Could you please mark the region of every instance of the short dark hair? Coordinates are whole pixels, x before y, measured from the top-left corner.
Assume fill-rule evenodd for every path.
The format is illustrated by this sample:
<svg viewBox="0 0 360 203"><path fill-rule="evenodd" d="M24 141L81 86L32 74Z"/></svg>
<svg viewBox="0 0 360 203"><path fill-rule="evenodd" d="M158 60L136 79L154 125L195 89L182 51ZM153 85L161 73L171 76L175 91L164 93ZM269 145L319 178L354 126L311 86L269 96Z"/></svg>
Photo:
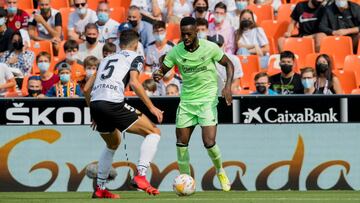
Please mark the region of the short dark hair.
<svg viewBox="0 0 360 203"><path fill-rule="evenodd" d="M295 60L295 56L293 52L289 51L284 51L280 53L280 60L284 58L292 58L290 59Z"/></svg>
<svg viewBox="0 0 360 203"><path fill-rule="evenodd" d="M102 51L103 53L106 52L115 53L116 51L116 46L115 44L111 42L108 42L104 44Z"/></svg>
<svg viewBox="0 0 360 203"><path fill-rule="evenodd" d="M79 49L79 47L78 43L74 40L67 40L64 45L64 48L63 46L65 53L67 50L78 49Z"/></svg>
<svg viewBox="0 0 360 203"><path fill-rule="evenodd" d="M28 81L33 80L41 81L41 77L36 75L32 76L31 75L28 79Z"/></svg>
<svg viewBox="0 0 360 203"><path fill-rule="evenodd" d="M258 81L257 80L262 77L267 77L269 80L269 75L265 72L260 72L256 74L254 78L254 81Z"/></svg>
<svg viewBox="0 0 360 203"><path fill-rule="evenodd" d="M99 31L97 25L94 23L88 23L85 27L84 31L86 32L88 29L93 29L97 30L98 33Z"/></svg>
<svg viewBox="0 0 360 203"><path fill-rule="evenodd" d="M225 10L225 12L227 12L227 8L226 4L222 3L224 2L220 2L215 5L214 10L217 8L220 8Z"/></svg>
<svg viewBox="0 0 360 203"><path fill-rule="evenodd" d="M208 24L209 26L208 21L204 18L196 18L196 25L199 26L206 26L206 28L208 28Z"/></svg>
<svg viewBox="0 0 360 203"><path fill-rule="evenodd" d="M191 17L192 16L188 16L183 18L182 17L180 24L180 26L185 26L192 25L196 26L196 22L195 18Z"/></svg>
<svg viewBox="0 0 360 203"><path fill-rule="evenodd" d="M44 51L41 51L36 57L36 62L38 62L40 57L44 56L48 58L50 62L51 60L51 56L48 52Z"/></svg>
<svg viewBox="0 0 360 203"><path fill-rule="evenodd" d="M208 0L203 0L206 4L206 10L210 9L208 8L209 6ZM195 8L195 4L200 0L194 0L193 4L193 8Z"/></svg>
<svg viewBox="0 0 360 203"><path fill-rule="evenodd" d="M138 35L137 31L133 30L125 30L121 32L120 37L120 46L127 46L131 44L132 42L140 40L139 39L139 33Z"/></svg>
<svg viewBox="0 0 360 203"><path fill-rule="evenodd" d="M164 21L155 21L153 25L153 30L160 29L158 28L162 28L166 29L166 25Z"/></svg>

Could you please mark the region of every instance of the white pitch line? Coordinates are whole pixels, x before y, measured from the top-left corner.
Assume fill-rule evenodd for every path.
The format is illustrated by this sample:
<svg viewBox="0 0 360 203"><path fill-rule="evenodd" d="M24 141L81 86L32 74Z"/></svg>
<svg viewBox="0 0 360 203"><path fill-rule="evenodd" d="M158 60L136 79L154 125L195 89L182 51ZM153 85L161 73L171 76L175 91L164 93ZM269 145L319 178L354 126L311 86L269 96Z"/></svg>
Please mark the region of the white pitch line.
<svg viewBox="0 0 360 203"><path fill-rule="evenodd" d="M264 201L275 200L279 201L283 200L300 201L307 201L305 200L312 201L356 201L360 201L360 198L336 198L338 199L332 198L245 198L247 197L241 198L223 198L219 199L207 198L186 198L185 196L183 200L182 198L184 197L181 197L177 198L157 199L151 199L151 201L221 201L232 200L230 201L239 200L253 200Z"/></svg>

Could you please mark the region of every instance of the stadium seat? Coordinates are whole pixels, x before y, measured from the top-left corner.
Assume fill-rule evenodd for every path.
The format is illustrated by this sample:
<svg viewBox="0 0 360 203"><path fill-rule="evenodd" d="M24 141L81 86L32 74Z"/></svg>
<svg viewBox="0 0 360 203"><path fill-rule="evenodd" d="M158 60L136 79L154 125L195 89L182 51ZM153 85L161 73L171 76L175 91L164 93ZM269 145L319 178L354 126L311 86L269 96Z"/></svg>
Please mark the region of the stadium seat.
<svg viewBox="0 0 360 203"><path fill-rule="evenodd" d="M16 86L15 86L11 88L8 88L4 96L5 97L9 98L10 97L18 97L19 95L19 94L16 89Z"/></svg>
<svg viewBox="0 0 360 203"><path fill-rule="evenodd" d="M66 41L67 40L63 40L60 44L60 46L57 58L61 59L60 60L64 59L66 55L64 49L64 45Z"/></svg>
<svg viewBox="0 0 360 203"><path fill-rule="evenodd" d="M269 42L269 49L270 55L273 54L277 54L278 52L276 44L273 37L267 35L267 38Z"/></svg>
<svg viewBox="0 0 360 203"><path fill-rule="evenodd" d="M360 87L360 55L350 55L346 56L344 64L344 70L350 70L354 71L357 83L357 87Z"/></svg>
<svg viewBox="0 0 360 203"><path fill-rule="evenodd" d="M120 7L125 7L123 8L128 9L130 7L131 1L132 0L110 0L109 3L110 6L114 6L115 7L119 6Z"/></svg>
<svg viewBox="0 0 360 203"><path fill-rule="evenodd" d="M290 0L290 3L295 4L299 2L308 1L306 0Z"/></svg>
<svg viewBox="0 0 360 203"><path fill-rule="evenodd" d="M147 74L143 72L139 74L139 82L142 83L146 80L149 79L153 78L152 77L152 75L151 74Z"/></svg>
<svg viewBox="0 0 360 203"><path fill-rule="evenodd" d="M29 49L33 51L36 57L40 52L44 51L48 52L51 56L52 59L53 55L53 50L51 41L43 40L45 41L35 41L31 40L30 44L30 48Z"/></svg>
<svg viewBox="0 0 360 203"><path fill-rule="evenodd" d="M306 67L310 67L315 69L315 66L316 58L321 54L317 53L312 53L307 55L306 56L305 61L305 65Z"/></svg>
<svg viewBox="0 0 360 203"><path fill-rule="evenodd" d="M87 0L88 8L89 8L95 11L97 10L97 7L98 3L102 0L89 0L88 2Z"/></svg>
<svg viewBox="0 0 360 203"><path fill-rule="evenodd" d="M172 23L168 23L166 29L167 30L166 34L166 38L171 41L175 39L180 39L181 37L180 31L180 27L179 24Z"/></svg>
<svg viewBox="0 0 360 203"><path fill-rule="evenodd" d="M111 14L110 12L110 18L120 23L125 22L127 18L126 12L125 8L121 7L111 7L110 10Z"/></svg>
<svg viewBox="0 0 360 203"><path fill-rule="evenodd" d="M321 41L320 49L320 53L323 53L334 56L334 64L336 69L342 69L344 66L344 61L346 56L349 55L353 54L353 51L352 40L350 37L346 36L325 36Z"/></svg>
<svg viewBox="0 0 360 203"><path fill-rule="evenodd" d="M355 88L357 89L353 89L351 92L351 94L360 94L360 88Z"/></svg>
<svg viewBox="0 0 360 203"><path fill-rule="evenodd" d="M21 90L22 96L26 97L26 95L27 97L29 93L28 92L28 82L29 76L25 76L23 79Z"/></svg>
<svg viewBox="0 0 360 203"><path fill-rule="evenodd" d="M239 89L241 90L236 90L232 92L234 96L235 95L248 95L252 93L252 91L251 90Z"/></svg>
<svg viewBox="0 0 360 203"><path fill-rule="evenodd" d="M249 56L238 56L241 62L242 67L244 75L243 76L241 79L240 84L241 82L241 87L244 89L249 89L252 81L253 81L252 74L260 71L260 64L259 57L256 55L251 55Z"/></svg>
<svg viewBox="0 0 360 203"><path fill-rule="evenodd" d="M356 77L354 71L350 70L336 70L332 72L339 78L341 85L342 88L344 93L346 94L350 94L352 91L352 90L357 88Z"/></svg>
<svg viewBox="0 0 360 203"><path fill-rule="evenodd" d="M292 12L296 5L294 4L283 4L279 7L277 17L276 19L279 21L284 21L289 22L291 21L291 17L290 17Z"/></svg>
<svg viewBox="0 0 360 203"><path fill-rule="evenodd" d="M69 8L70 6L69 1L67 0L51 0L50 3L51 7L58 10L62 8Z"/></svg>
<svg viewBox="0 0 360 203"><path fill-rule="evenodd" d="M273 54L275 55L271 55L269 59L268 67L267 71L266 71L269 76L271 76L281 72L280 63L280 54ZM299 67L297 64L297 57L296 55L295 63L293 69L296 73L298 73L300 72Z"/></svg>
<svg viewBox="0 0 360 203"><path fill-rule="evenodd" d="M269 20L265 20L261 22L260 27L262 27L264 30L267 36L269 36L273 37L274 41L277 42L278 38L282 36L283 36L286 31L288 26L288 22L284 21Z"/></svg>
<svg viewBox="0 0 360 203"><path fill-rule="evenodd" d="M297 64L300 69L304 67L306 59L306 57L308 54L315 53L314 40L311 38L286 38L285 41L283 49L289 51L291 51L298 56L297 60Z"/></svg>
<svg viewBox="0 0 360 203"><path fill-rule="evenodd" d="M23 10L28 9L34 9L33 2L33 0L19 0L17 1L18 7L19 8Z"/></svg>
<svg viewBox="0 0 360 203"><path fill-rule="evenodd" d="M35 10L36 9L24 9L24 10L27 14L32 15Z"/></svg>
<svg viewBox="0 0 360 203"><path fill-rule="evenodd" d="M67 40L68 38L68 28L67 30L68 24L68 20L70 13L74 11L76 9L72 8L61 8L60 11L62 18L62 30L64 38L64 40Z"/></svg>
<svg viewBox="0 0 360 203"><path fill-rule="evenodd" d="M273 9L271 5L258 5L252 4L247 7L247 8L251 10L255 14L257 18L256 22L259 26L263 20L274 20L274 14Z"/></svg>

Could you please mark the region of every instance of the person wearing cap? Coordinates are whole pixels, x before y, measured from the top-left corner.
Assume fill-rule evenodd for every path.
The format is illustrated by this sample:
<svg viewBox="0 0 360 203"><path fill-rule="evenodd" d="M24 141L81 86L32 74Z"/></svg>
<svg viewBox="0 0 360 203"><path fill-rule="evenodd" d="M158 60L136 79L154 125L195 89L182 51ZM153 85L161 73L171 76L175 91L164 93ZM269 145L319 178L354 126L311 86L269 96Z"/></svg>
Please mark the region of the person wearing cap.
<svg viewBox="0 0 360 203"><path fill-rule="evenodd" d="M40 76L30 76L28 80L28 93L27 97L31 97L40 98L44 96L42 93L42 82Z"/></svg>
<svg viewBox="0 0 360 203"><path fill-rule="evenodd" d="M79 86L76 81L71 80L71 67L70 65L66 63L61 63L58 72L60 79L60 81L51 88L46 94L47 97L62 97L75 98L82 97L83 95Z"/></svg>
<svg viewBox="0 0 360 203"><path fill-rule="evenodd" d="M243 75L243 72L240 60L237 56L233 54L225 53L225 54L230 60L233 63L234 67L234 75L231 87L232 94L240 90L240 80ZM225 67L218 63L216 63L216 66L218 74L218 85L219 91L223 89L225 87L226 77L226 71ZM208 36L208 40L215 43L216 44L221 48L223 48L224 42L224 37L221 35L217 34L212 36Z"/></svg>
<svg viewBox="0 0 360 203"><path fill-rule="evenodd" d="M120 46L120 40L119 42L120 36L122 31L133 29L133 26L128 22L124 22L126 23L121 23L119 27L118 28L118 39L113 42L116 46L116 49L118 51L116 52L121 51L119 44ZM138 44L136 52L141 56L145 57L145 53L143 44L139 41Z"/></svg>
<svg viewBox="0 0 360 203"><path fill-rule="evenodd" d="M7 14L4 8L0 7L0 55L2 55L5 51L9 50L9 48L8 43L9 43L14 32L13 29L9 28L6 23L7 21Z"/></svg>
<svg viewBox="0 0 360 203"><path fill-rule="evenodd" d="M7 26L10 28L15 31L18 31L23 28L26 29L28 28L29 14L27 13L23 10L18 8L18 0L6 0L7 12L7 19L8 17Z"/></svg>
<svg viewBox="0 0 360 203"><path fill-rule="evenodd" d="M104 43L109 41L111 42L117 39L117 31L119 26L118 22L110 18L110 8L108 2L100 2L98 5L97 10L97 14L98 20L96 23L97 26L99 31L99 36L98 38L99 42Z"/></svg>

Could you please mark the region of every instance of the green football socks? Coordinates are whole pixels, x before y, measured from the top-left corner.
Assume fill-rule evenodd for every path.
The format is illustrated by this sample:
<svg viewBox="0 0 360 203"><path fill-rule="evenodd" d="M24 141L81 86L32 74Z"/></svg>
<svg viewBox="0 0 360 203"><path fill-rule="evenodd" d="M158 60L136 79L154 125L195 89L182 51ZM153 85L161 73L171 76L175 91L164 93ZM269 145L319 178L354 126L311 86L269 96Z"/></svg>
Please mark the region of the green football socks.
<svg viewBox="0 0 360 203"><path fill-rule="evenodd" d="M188 146L187 145L183 145L177 144L177 158L178 166L180 173L180 174L184 174L191 175L190 169L190 165L189 163L190 159L188 150Z"/></svg>
<svg viewBox="0 0 360 203"><path fill-rule="evenodd" d="M208 154L212 161L216 169L216 171L217 173L222 170L222 166L221 153L219 148L217 144L216 144L210 148L207 148Z"/></svg>

